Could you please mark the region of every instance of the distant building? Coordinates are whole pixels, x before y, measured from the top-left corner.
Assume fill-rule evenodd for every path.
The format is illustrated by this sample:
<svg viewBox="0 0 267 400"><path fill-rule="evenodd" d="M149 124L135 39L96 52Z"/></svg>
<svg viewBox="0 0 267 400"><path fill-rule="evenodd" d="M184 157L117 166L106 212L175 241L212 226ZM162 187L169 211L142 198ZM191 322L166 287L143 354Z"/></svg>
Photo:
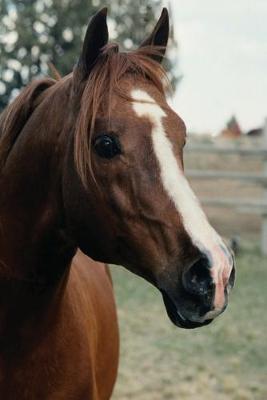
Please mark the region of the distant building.
<svg viewBox="0 0 267 400"><path fill-rule="evenodd" d="M252 137L258 137L262 135L263 133L263 128L254 128L256 129L252 129L247 132L246 135Z"/></svg>
<svg viewBox="0 0 267 400"><path fill-rule="evenodd" d="M238 122L235 116L232 116L230 120L227 122L226 127L227 128L223 129L220 135L221 137L229 139L234 139L238 138L242 135L242 131Z"/></svg>

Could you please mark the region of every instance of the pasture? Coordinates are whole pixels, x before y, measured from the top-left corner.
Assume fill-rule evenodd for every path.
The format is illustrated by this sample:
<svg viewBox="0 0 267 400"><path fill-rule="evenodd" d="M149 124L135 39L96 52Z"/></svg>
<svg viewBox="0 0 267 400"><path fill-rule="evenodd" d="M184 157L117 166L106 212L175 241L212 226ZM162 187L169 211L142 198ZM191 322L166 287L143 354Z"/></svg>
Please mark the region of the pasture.
<svg viewBox="0 0 267 400"><path fill-rule="evenodd" d="M267 396L267 343L266 338L267 316L266 310L267 298L266 284L267 278L266 260L260 256L257 248L247 247L237 259L238 272L236 286L232 294L229 305L225 313L209 326L190 331L178 329L171 325L166 314L160 293L143 280L119 267L112 267L119 316L121 340L120 372L113 399L118 400L134 399L143 400L183 399L202 400L265 400Z"/></svg>
<svg viewBox="0 0 267 400"><path fill-rule="evenodd" d="M241 235L241 251L237 258L237 279L228 307L224 314L207 327L191 331L174 328L169 321L159 292L143 280L119 267L112 267L119 317L121 340L121 352L119 376L113 397L114 400L136 399L141 400L205 400L267 400L267 343L266 339L267 319L266 307L267 303L267 260L260 255L259 246L260 219L254 215L237 214L235 210L227 210L211 208L205 210L218 231L228 237L233 234ZM262 167L257 160L243 159L239 157L216 157L212 155L200 158L188 154L185 158L186 167L192 168L213 167L211 168L256 171ZM198 195L208 195L219 194L257 198L261 195L260 190L251 185L237 182L214 182L192 181L193 186Z"/></svg>

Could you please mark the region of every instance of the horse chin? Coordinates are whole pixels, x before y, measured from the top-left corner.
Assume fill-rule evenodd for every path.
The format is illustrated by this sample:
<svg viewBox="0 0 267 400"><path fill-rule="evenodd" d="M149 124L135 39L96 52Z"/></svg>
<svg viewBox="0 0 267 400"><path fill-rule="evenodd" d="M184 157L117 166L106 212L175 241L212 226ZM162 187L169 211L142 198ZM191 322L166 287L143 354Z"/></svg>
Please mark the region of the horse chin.
<svg viewBox="0 0 267 400"><path fill-rule="evenodd" d="M165 291L161 291L166 310L169 317L172 323L177 327L179 327L185 329L193 329L205 326L211 323L214 320L210 319L206 320L202 322L197 322L189 320L183 317L177 308L177 307Z"/></svg>

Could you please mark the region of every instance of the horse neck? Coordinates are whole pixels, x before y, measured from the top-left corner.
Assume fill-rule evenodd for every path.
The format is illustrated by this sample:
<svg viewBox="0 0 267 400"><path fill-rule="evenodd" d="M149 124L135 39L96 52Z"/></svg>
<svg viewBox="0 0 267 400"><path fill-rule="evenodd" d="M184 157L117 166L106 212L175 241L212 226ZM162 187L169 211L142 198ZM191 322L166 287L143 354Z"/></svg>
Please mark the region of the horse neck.
<svg viewBox="0 0 267 400"><path fill-rule="evenodd" d="M7 287L7 280L17 295L24 293L24 299L26 290L33 292L32 287L41 288L45 292L49 292L53 286L55 293L60 286L76 249L74 244L65 232L63 209L61 194L61 182L63 159L67 140L60 133L66 121L64 112L67 108L67 93L57 93L55 88L51 88L42 102L35 110L25 125L8 156L0 176L0 285ZM7 297L12 297L7 290ZM60 97L61 107L59 107L59 95ZM37 296L41 294L36 289ZM5 302L2 295L2 302Z"/></svg>

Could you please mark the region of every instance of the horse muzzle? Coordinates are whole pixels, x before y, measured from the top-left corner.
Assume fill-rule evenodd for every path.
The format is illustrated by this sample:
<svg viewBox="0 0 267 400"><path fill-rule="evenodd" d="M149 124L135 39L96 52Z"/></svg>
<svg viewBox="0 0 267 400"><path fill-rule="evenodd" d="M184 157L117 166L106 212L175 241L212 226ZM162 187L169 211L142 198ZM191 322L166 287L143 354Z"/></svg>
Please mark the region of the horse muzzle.
<svg viewBox="0 0 267 400"><path fill-rule="evenodd" d="M187 329L191 329L204 326L210 323L226 309L228 302L228 296L234 284L235 276L235 271L234 260L229 278L215 281L213 277L212 271L210 266L205 258L201 257L198 261L185 271L182 277L181 284L177 285L175 290L166 283L160 290L162 294L167 313L170 319L176 326Z"/></svg>
<svg viewBox="0 0 267 400"><path fill-rule="evenodd" d="M191 319L190 319L183 314L180 310L181 307L174 302L170 296L163 290L161 290L162 295L166 310L168 315L170 319L173 323L175 325L178 327L186 329L192 329L204 326L212 322L212 319L208 319L204 321L194 321L191 315Z"/></svg>

